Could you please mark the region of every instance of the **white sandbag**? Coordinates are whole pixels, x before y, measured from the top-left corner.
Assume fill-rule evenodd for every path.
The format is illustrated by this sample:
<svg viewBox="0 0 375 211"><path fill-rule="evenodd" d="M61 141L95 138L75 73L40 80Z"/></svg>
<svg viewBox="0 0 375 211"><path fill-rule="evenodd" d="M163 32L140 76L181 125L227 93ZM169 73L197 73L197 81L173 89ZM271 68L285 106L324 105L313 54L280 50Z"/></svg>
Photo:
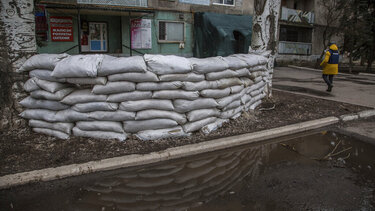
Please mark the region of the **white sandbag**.
<svg viewBox="0 0 375 211"><path fill-rule="evenodd" d="M30 92L37 90L40 90L40 88L35 81L36 78L31 78L29 79L25 82L25 83L23 87L25 91Z"/></svg>
<svg viewBox="0 0 375 211"><path fill-rule="evenodd" d="M139 120L156 119L170 119L175 120L178 124L182 124L186 123L187 120L185 115L184 114L180 114L172 111L168 111L151 109L152 110L146 110L138 111L136 115L135 120Z"/></svg>
<svg viewBox="0 0 375 211"><path fill-rule="evenodd" d="M126 111L132 112L133 111L137 111L150 109L165 110L173 111L174 109L174 107L171 101L169 100L162 100L150 99L152 100L147 99L149 100L130 101L122 102L120 105L119 109Z"/></svg>
<svg viewBox="0 0 375 211"><path fill-rule="evenodd" d="M51 75L54 77L61 78L74 78L78 77L79 78L84 77L82 78L91 77L97 77L97 72L101 65L103 59L103 55L99 54L95 54L93 55L76 55L67 57L58 62Z"/></svg>
<svg viewBox="0 0 375 211"><path fill-rule="evenodd" d="M231 90L230 88L226 88L224 89L208 89L200 91L200 95L204 97L211 98L220 98L224 97L229 96L230 92L231 94Z"/></svg>
<svg viewBox="0 0 375 211"><path fill-rule="evenodd" d="M166 138L175 137L180 137L189 136L190 134L183 131L182 127L178 126L178 127L169 128L165 129L151 130L146 130L138 132L135 136L139 139L145 141L150 140L154 140Z"/></svg>
<svg viewBox="0 0 375 211"><path fill-rule="evenodd" d="M217 81L202 81L200 82L183 82L183 89L190 91L198 91L208 89L217 89L218 87Z"/></svg>
<svg viewBox="0 0 375 211"><path fill-rule="evenodd" d="M239 69L235 71L237 75L237 77L250 77L251 73L250 72L247 68L241 68L243 69Z"/></svg>
<svg viewBox="0 0 375 211"><path fill-rule="evenodd" d="M220 118L224 119L228 119L233 117L239 113L243 111L243 106L241 106L227 111L221 112L220 117Z"/></svg>
<svg viewBox="0 0 375 211"><path fill-rule="evenodd" d="M259 83L252 85L250 90L249 91L249 92L260 89L266 85L267 84L263 81L260 81Z"/></svg>
<svg viewBox="0 0 375 211"><path fill-rule="evenodd" d="M238 75L235 71L228 69L226 70L225 70L217 72L212 72L205 74L207 80L217 80L225 78L229 78L236 77Z"/></svg>
<svg viewBox="0 0 375 211"><path fill-rule="evenodd" d="M87 131L109 131L114 132L123 133L124 131L120 122L108 121L78 121L75 126L82 130Z"/></svg>
<svg viewBox="0 0 375 211"><path fill-rule="evenodd" d="M116 102L133 101L138 100L151 99L152 97L152 92L150 91L135 91L133 92L129 92L114 94L108 95L107 101L110 102Z"/></svg>
<svg viewBox="0 0 375 211"><path fill-rule="evenodd" d="M96 111L88 113L88 117L93 120L108 121L119 121L134 120L136 115L136 113L134 112L130 112L118 110L113 112L109 111Z"/></svg>
<svg viewBox="0 0 375 211"><path fill-rule="evenodd" d="M146 72L147 69L146 64L142 56L122 57L115 57L107 55L104 55L103 61L101 67L98 71L98 76L104 76L121 73L136 72Z"/></svg>
<svg viewBox="0 0 375 211"><path fill-rule="evenodd" d="M51 77L52 71L50 70L36 69L29 72L29 75L31 78L34 77L44 80L48 81L57 82L66 82L66 79L64 78L56 78L52 76Z"/></svg>
<svg viewBox="0 0 375 211"><path fill-rule="evenodd" d="M66 88L62 89L53 93L43 90L36 90L31 92L30 95L32 97L36 99L41 99L59 101L63 99L63 98L69 94L74 91L74 88Z"/></svg>
<svg viewBox="0 0 375 211"><path fill-rule="evenodd" d="M205 80L205 76L201 74L189 73L185 74L171 74L163 75L159 76L161 82L162 81L184 81L197 82Z"/></svg>
<svg viewBox="0 0 375 211"><path fill-rule="evenodd" d="M53 70L58 62L62 59L70 55L66 54L37 54L28 59L17 71L18 72L22 72L31 70L36 69L42 69Z"/></svg>
<svg viewBox="0 0 375 211"><path fill-rule="evenodd" d="M86 112L99 111L116 111L118 108L118 103L97 102L96 102L91 102L87 103L81 103L73 105L71 108L76 111L86 113Z"/></svg>
<svg viewBox="0 0 375 211"><path fill-rule="evenodd" d="M246 87L252 86L254 84L253 80L249 79L250 78L241 77L240 79L243 85Z"/></svg>
<svg viewBox="0 0 375 211"><path fill-rule="evenodd" d="M253 80L258 77L262 76L262 72L256 71L257 72L252 72L250 78Z"/></svg>
<svg viewBox="0 0 375 211"><path fill-rule="evenodd" d="M254 80L253 78L254 83L258 83L263 80L262 76L260 76L256 77Z"/></svg>
<svg viewBox="0 0 375 211"><path fill-rule="evenodd" d="M175 121L170 119L152 119L148 120L130 121L124 121L123 124L125 132L134 133L145 130L162 129L174 127L178 125L179 124Z"/></svg>
<svg viewBox="0 0 375 211"><path fill-rule="evenodd" d="M71 133L71 131L74 126L74 124L72 123L66 123L60 122L52 123L40 120L36 120L33 119L29 120L29 125L30 127L39 128L45 128L49 129L56 130L63 132L70 135Z"/></svg>
<svg viewBox="0 0 375 211"><path fill-rule="evenodd" d="M182 57L171 55L163 56L165 55L158 55L145 54L144 59L150 71L159 75L171 74L186 73L190 72L192 69L191 65L188 59Z"/></svg>
<svg viewBox="0 0 375 211"><path fill-rule="evenodd" d="M242 105L241 101L241 97L240 99L232 102L223 108L222 111L225 111L233 109L241 106Z"/></svg>
<svg viewBox="0 0 375 211"><path fill-rule="evenodd" d="M45 135L47 135L56 137L60 139L65 139L63 140L69 139L69 135L60 131L56 130L49 129L45 128L33 128L32 130L37 133L47 134Z"/></svg>
<svg viewBox="0 0 375 211"><path fill-rule="evenodd" d="M229 96L217 99L216 98L216 102L218 103L218 108L223 108L228 105L234 101L235 101L241 98L241 93L236 93L238 94L229 95Z"/></svg>
<svg viewBox="0 0 375 211"><path fill-rule="evenodd" d="M20 117L28 119L43 120L49 122L66 122L65 119L65 117L61 116L56 116L57 112L55 111L44 109L27 109L20 113Z"/></svg>
<svg viewBox="0 0 375 211"><path fill-rule="evenodd" d="M211 72L217 72L222 71L228 69L228 64L224 61L222 57L211 57L207 58L189 58L189 60L193 68L193 72L200 74L203 74Z"/></svg>
<svg viewBox="0 0 375 211"><path fill-rule="evenodd" d="M246 94L242 96L241 99L242 104L246 105L247 103L251 101L252 97L248 94Z"/></svg>
<svg viewBox="0 0 375 211"><path fill-rule="evenodd" d="M210 117L216 117L220 115L220 111L218 109L214 108L212 109L201 109L195 110L188 112L186 116L187 116L188 120L192 122L196 121Z"/></svg>
<svg viewBox="0 0 375 211"><path fill-rule="evenodd" d="M194 100L199 98L199 92L197 91L192 91L174 90L165 90L161 91L154 91L152 97L152 98L165 99L181 99Z"/></svg>
<svg viewBox="0 0 375 211"><path fill-rule="evenodd" d="M57 111L66 109L70 107L69 105L63 104L57 101L43 100L38 100L29 96L27 97L21 101L20 100L20 105L22 105L24 107L34 109L47 109Z"/></svg>
<svg viewBox="0 0 375 211"><path fill-rule="evenodd" d="M244 61L248 64L249 67L255 67L253 66L263 65L267 63L268 61L268 59L262 56L253 54L236 54L232 56L234 56Z"/></svg>
<svg viewBox="0 0 375 211"><path fill-rule="evenodd" d="M105 77L97 77L95 78L68 78L65 80L69 83L75 84L79 84L86 85L84 84L95 85L105 85L107 82L107 78Z"/></svg>
<svg viewBox="0 0 375 211"><path fill-rule="evenodd" d="M180 113L184 113L189 111L201 109L212 108L216 107L218 105L216 101L214 99L210 98L203 98L205 99L200 99L189 101L191 100L186 100L180 99L174 100L174 105L175 111L179 112Z"/></svg>
<svg viewBox="0 0 375 211"><path fill-rule="evenodd" d="M225 119L217 119L216 121L205 126L200 130L205 134L208 134L216 130L221 127L222 127L223 124L229 122L229 120Z"/></svg>
<svg viewBox="0 0 375 211"><path fill-rule="evenodd" d="M52 82L36 78L34 78L35 83L42 89L52 93L56 93L55 92L65 88L68 88L69 86L70 85L58 82Z"/></svg>
<svg viewBox="0 0 375 211"><path fill-rule="evenodd" d="M58 111L55 118L58 119L63 119L65 123L66 122L70 122L83 121L88 121L93 120L89 117L89 113L84 113L78 112L74 110L70 109L65 109L67 110Z"/></svg>
<svg viewBox="0 0 375 211"><path fill-rule="evenodd" d="M120 133L105 131L85 131L80 129L76 127L73 128L73 133L75 136L86 137L101 139L116 139L120 141L125 141L127 137L128 136L124 133Z"/></svg>
<svg viewBox="0 0 375 211"><path fill-rule="evenodd" d="M111 81L122 81L139 82L158 82L159 80L159 79L156 74L148 71L144 73L122 73L111 75L108 76L108 80Z"/></svg>
<svg viewBox="0 0 375 211"><path fill-rule="evenodd" d="M267 71L267 67L265 65L262 65L258 66L250 67L249 70L251 72L266 71Z"/></svg>
<svg viewBox="0 0 375 211"><path fill-rule="evenodd" d="M217 118L215 117L210 117L197 121L193 122L189 122L182 126L185 132L187 133L196 131L211 123L215 122Z"/></svg>
<svg viewBox="0 0 375 211"><path fill-rule="evenodd" d="M221 58L228 64L228 68L232 70L238 70L236 69L246 68L248 66L246 62L234 56L230 56L226 57Z"/></svg>
<svg viewBox="0 0 375 211"><path fill-rule="evenodd" d="M242 81L238 78L225 78L223 79L217 80L217 84L218 86L217 88L223 89L229 87L237 85L242 85Z"/></svg>
<svg viewBox="0 0 375 211"><path fill-rule="evenodd" d="M85 89L81 90L77 90L73 92L64 98L61 102L67 104L72 105L80 103L95 102L105 102L107 98L107 96L105 95L97 95L92 93L90 89Z"/></svg>
<svg viewBox="0 0 375 211"><path fill-rule="evenodd" d="M240 92L244 89L244 85L238 85L230 87L231 92L230 90L231 95L232 94L235 94Z"/></svg>
<svg viewBox="0 0 375 211"><path fill-rule="evenodd" d="M263 102L260 100L257 101L250 106L251 111L252 110L256 110L254 109L258 106Z"/></svg>
<svg viewBox="0 0 375 211"><path fill-rule="evenodd" d="M260 94L262 91L258 90L253 90L255 91L250 92L250 96L253 97L254 97Z"/></svg>
<svg viewBox="0 0 375 211"><path fill-rule="evenodd" d="M163 90L172 90L179 89L184 84L180 81L175 81L173 82L160 82L162 83L149 82L137 83L136 88L138 90L146 91Z"/></svg>
<svg viewBox="0 0 375 211"><path fill-rule="evenodd" d="M240 117L242 113L240 112L231 117L232 120L234 120Z"/></svg>
<svg viewBox="0 0 375 211"><path fill-rule="evenodd" d="M134 91L135 89L135 84L131 82L121 81L123 82L108 82L107 84L103 85L95 85L93 88L92 92L96 94L114 94L118 93Z"/></svg>

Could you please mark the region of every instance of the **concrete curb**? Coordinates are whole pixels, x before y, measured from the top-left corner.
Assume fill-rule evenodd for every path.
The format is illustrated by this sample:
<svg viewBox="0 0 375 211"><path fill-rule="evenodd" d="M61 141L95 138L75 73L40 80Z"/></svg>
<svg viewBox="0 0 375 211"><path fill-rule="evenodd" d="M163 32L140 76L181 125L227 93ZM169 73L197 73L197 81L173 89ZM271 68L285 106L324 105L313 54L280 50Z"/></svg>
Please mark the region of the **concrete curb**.
<svg viewBox="0 0 375 211"><path fill-rule="evenodd" d="M341 120L339 121L346 122L359 119L363 119L375 116L375 109L371 109L369 110L365 110L357 113L351 114L342 115L338 118Z"/></svg>
<svg viewBox="0 0 375 211"><path fill-rule="evenodd" d="M167 149L163 151L142 155L138 154L112 158L80 164L73 164L54 168L50 168L8 175L0 177L0 189L10 188L9 187L41 181L49 181L74 176L82 175L95 172L111 170L127 167L143 165L179 158L210 152L251 143L254 143L270 139L302 132L334 124L340 121L335 117L328 117L326 118L320 119L294 124L272 129L257 132L222 138L205 142Z"/></svg>

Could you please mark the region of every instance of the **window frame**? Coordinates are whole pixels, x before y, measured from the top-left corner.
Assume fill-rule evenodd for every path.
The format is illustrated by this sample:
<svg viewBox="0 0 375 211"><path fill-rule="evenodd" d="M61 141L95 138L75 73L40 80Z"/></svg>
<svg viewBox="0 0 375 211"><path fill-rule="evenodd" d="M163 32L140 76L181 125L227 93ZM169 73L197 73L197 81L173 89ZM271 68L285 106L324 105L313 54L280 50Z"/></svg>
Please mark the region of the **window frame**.
<svg viewBox="0 0 375 211"><path fill-rule="evenodd" d="M233 5L225 4L224 3L225 0L223 0L223 3L220 3L212 2L212 5L225 6L231 7L235 7L236 5L236 0L233 0Z"/></svg>
<svg viewBox="0 0 375 211"><path fill-rule="evenodd" d="M157 29L158 35L157 33L158 39L158 43L185 43L186 37L186 23L183 21L164 20L158 20L158 25ZM164 40L160 40L160 22L173 23L182 23L183 25L183 40L179 41L172 41ZM167 33L166 36L168 36Z"/></svg>

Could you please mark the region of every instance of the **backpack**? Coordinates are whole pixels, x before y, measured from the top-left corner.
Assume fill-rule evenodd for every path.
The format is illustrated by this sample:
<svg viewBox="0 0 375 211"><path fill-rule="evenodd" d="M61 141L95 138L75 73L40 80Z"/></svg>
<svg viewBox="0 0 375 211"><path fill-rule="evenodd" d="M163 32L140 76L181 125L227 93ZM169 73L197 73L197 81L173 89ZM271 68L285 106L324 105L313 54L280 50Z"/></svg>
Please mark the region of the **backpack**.
<svg viewBox="0 0 375 211"><path fill-rule="evenodd" d="M338 51L335 51L330 49L329 51L331 55L329 59L328 64L338 64L339 62L339 55Z"/></svg>

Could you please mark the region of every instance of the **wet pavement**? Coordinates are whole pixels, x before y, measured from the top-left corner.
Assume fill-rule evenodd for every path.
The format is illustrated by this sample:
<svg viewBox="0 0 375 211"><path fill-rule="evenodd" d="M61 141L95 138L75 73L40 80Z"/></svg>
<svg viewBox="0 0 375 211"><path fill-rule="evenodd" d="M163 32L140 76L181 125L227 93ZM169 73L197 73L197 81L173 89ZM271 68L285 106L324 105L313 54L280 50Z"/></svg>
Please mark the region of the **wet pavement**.
<svg viewBox="0 0 375 211"><path fill-rule="evenodd" d="M188 210L299 210L304 209L373 210L375 205L374 193L375 183L375 146L334 132L323 131L309 136L304 136L290 140L271 140L261 145L251 145L209 153L205 155L165 162L159 164L100 173L52 182L28 185L0 191L0 207L4 210Z"/></svg>
<svg viewBox="0 0 375 211"><path fill-rule="evenodd" d="M300 94L331 100L348 103L370 107L375 108L375 76L367 75L357 75L339 74L334 77L334 86L332 92L326 92L327 86L323 81L321 72L309 70L303 70L287 67L277 67L274 72L273 83L273 88Z"/></svg>

